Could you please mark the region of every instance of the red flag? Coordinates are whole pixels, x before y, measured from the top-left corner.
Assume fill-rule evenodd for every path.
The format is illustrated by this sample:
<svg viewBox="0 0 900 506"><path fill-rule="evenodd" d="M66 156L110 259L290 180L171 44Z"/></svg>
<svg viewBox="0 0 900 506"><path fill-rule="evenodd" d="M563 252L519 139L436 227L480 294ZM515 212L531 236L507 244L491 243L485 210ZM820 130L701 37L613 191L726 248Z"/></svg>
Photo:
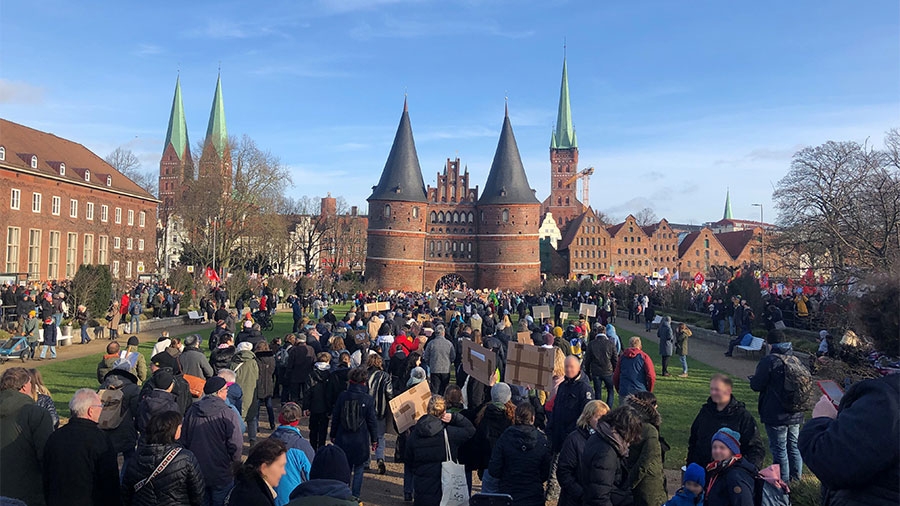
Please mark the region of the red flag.
<svg viewBox="0 0 900 506"><path fill-rule="evenodd" d="M218 274L215 270L210 267L207 267L205 271L205 275L209 280L213 282L217 283L221 282Z"/></svg>
<svg viewBox="0 0 900 506"><path fill-rule="evenodd" d="M694 281L696 285L701 285L704 283L705 279L704 275L700 272L698 272L694 277Z"/></svg>

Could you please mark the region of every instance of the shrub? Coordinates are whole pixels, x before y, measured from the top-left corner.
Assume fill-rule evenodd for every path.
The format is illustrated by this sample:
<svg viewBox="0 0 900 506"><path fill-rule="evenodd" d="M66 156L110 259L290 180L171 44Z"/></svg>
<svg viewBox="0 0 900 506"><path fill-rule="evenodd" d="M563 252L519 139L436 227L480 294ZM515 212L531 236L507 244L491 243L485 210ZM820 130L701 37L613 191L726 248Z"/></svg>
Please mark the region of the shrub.
<svg viewBox="0 0 900 506"><path fill-rule="evenodd" d="M85 305L91 317L99 318L105 315L114 296L112 277L108 265L80 265L71 283L69 295L72 314L78 305Z"/></svg>

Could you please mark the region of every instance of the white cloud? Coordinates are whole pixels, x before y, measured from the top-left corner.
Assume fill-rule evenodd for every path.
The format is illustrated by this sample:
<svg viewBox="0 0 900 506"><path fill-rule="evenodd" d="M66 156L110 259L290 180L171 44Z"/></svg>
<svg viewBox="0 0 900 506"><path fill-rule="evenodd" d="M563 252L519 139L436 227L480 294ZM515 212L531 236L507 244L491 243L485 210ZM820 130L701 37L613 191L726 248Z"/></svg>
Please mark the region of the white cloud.
<svg viewBox="0 0 900 506"><path fill-rule="evenodd" d="M7 104L40 104L44 102L44 88L21 81L13 81L0 78L0 103Z"/></svg>
<svg viewBox="0 0 900 506"><path fill-rule="evenodd" d="M162 47L152 44L139 44L137 48L134 52L135 55L142 56L150 56L159 54L163 53Z"/></svg>

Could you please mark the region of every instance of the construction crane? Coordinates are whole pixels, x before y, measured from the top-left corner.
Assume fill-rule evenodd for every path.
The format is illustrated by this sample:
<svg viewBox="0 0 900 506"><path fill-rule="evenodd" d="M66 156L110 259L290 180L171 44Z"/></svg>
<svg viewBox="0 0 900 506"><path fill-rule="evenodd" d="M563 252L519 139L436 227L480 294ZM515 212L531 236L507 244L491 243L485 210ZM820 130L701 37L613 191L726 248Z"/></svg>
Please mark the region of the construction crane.
<svg viewBox="0 0 900 506"><path fill-rule="evenodd" d="M581 202L586 210L590 205L589 196L589 183L590 177L594 172L594 167L589 167L582 170L564 182L564 186L567 186L571 184L577 184L578 179L582 179L582 189Z"/></svg>

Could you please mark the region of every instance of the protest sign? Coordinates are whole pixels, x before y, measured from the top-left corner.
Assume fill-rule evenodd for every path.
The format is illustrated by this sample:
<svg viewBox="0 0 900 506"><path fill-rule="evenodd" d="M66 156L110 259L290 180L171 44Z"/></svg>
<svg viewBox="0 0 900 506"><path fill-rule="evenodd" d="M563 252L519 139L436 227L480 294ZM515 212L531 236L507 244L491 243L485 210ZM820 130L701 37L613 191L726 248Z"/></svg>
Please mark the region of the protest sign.
<svg viewBox="0 0 900 506"><path fill-rule="evenodd" d="M397 426L397 430L401 433L413 426L420 417L426 413L428 404L431 397L430 387L428 381L423 381L416 385L389 401L389 406Z"/></svg>
<svg viewBox="0 0 900 506"><path fill-rule="evenodd" d="M549 391L552 384L552 376L556 347L546 348L522 343L510 342L508 346L508 353L506 373L506 382L512 384L520 386L528 386Z"/></svg>
<svg viewBox="0 0 900 506"><path fill-rule="evenodd" d="M536 322L539 322L545 318L551 318L551 313L550 308L547 304L542 306L534 306L533 309L534 317Z"/></svg>
<svg viewBox="0 0 900 506"><path fill-rule="evenodd" d="M596 317L597 306L593 304L580 303L579 314L584 315L588 317Z"/></svg>
<svg viewBox="0 0 900 506"><path fill-rule="evenodd" d="M497 367L496 352L479 345L468 339L462 339L462 360L463 370L469 375L480 382L486 385L490 385Z"/></svg>

